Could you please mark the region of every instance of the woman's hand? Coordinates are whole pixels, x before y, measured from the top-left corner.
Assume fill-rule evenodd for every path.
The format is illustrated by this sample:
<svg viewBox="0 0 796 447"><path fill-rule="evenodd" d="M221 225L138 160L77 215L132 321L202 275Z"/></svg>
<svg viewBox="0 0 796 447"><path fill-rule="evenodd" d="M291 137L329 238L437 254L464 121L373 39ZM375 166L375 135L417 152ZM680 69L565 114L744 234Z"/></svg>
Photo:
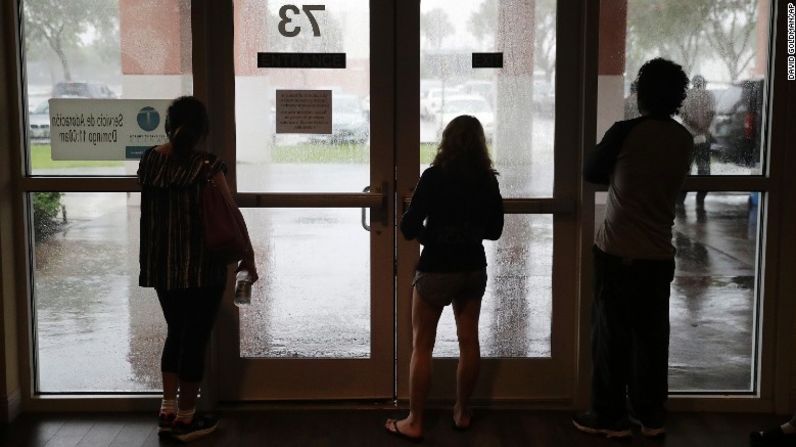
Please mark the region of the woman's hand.
<svg viewBox="0 0 796 447"><path fill-rule="evenodd" d="M240 271L244 270L248 271L252 283L256 282L259 278L257 271L255 262L253 256L248 256L241 261L236 269L236 273Z"/></svg>

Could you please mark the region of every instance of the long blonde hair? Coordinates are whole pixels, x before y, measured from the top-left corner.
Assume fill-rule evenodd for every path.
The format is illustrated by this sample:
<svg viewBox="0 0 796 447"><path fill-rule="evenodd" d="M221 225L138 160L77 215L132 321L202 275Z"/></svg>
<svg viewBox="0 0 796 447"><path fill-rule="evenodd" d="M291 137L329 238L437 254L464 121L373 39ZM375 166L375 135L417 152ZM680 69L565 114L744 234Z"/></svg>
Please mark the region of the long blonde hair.
<svg viewBox="0 0 796 447"><path fill-rule="evenodd" d="M479 178L488 174L497 175L487 149L483 127L478 119L469 115L461 115L451 120L443 131L442 138L435 157L431 164L464 176L470 178Z"/></svg>

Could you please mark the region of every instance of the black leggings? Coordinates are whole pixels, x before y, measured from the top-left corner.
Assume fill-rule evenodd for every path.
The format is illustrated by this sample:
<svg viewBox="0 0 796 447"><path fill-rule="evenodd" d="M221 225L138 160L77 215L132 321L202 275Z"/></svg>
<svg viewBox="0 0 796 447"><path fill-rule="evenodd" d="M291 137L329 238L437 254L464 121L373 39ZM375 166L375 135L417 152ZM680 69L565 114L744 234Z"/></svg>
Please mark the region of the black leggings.
<svg viewBox="0 0 796 447"><path fill-rule="evenodd" d="M181 381L190 382L199 382L203 378L206 347L217 315L224 289L224 286L166 290L156 289L157 294L167 323L168 331L161 358L161 372L176 373Z"/></svg>

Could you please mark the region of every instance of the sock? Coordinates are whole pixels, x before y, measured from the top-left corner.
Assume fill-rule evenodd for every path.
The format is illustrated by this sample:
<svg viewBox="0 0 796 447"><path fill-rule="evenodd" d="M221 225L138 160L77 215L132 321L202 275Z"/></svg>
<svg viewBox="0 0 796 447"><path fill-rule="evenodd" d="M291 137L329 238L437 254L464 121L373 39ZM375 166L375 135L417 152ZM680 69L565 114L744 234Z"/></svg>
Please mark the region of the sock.
<svg viewBox="0 0 796 447"><path fill-rule="evenodd" d="M786 423L781 425L781 430L786 434L792 434L796 433L796 427L795 427L789 422Z"/></svg>
<svg viewBox="0 0 796 447"><path fill-rule="evenodd" d="M178 409L176 418L176 422L184 423L185 424L189 424L192 422L195 411L195 407L187 410L182 409Z"/></svg>
<svg viewBox="0 0 796 447"><path fill-rule="evenodd" d="M163 398L161 402L160 411L161 414L173 414L177 413L177 399L167 399Z"/></svg>

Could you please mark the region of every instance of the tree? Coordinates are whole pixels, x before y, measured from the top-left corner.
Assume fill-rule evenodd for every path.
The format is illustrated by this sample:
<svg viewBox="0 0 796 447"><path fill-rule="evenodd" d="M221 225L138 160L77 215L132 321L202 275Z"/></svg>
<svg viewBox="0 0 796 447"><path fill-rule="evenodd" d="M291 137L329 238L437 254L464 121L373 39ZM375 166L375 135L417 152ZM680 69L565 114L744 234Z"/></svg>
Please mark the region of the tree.
<svg viewBox="0 0 796 447"><path fill-rule="evenodd" d="M454 33L455 29L451 23L446 12L440 8L435 8L421 15L421 31L424 36L432 47L439 50L445 38Z"/></svg>
<svg viewBox="0 0 796 447"><path fill-rule="evenodd" d="M497 1L493 0L484 0L479 6L478 10L472 13L467 23L468 30L479 40L483 40L487 39L491 40L491 45L484 45L484 48L494 47L496 26L498 19Z"/></svg>
<svg viewBox="0 0 796 447"><path fill-rule="evenodd" d="M535 47L534 56L534 62L537 68L546 73L549 82L555 70L556 58L556 32L557 28L556 19L556 0L536 0L535 33L534 43Z"/></svg>
<svg viewBox="0 0 796 447"><path fill-rule="evenodd" d="M67 51L74 48L84 47L83 36L93 31L96 35L105 36L113 33L115 28L118 36L118 1L111 0L25 0L24 7L26 34L26 42L29 48L45 45L49 47L59 59L62 67L64 80L68 81L72 80L72 71Z"/></svg>
<svg viewBox="0 0 796 447"><path fill-rule="evenodd" d="M703 49L701 38L705 24L705 20L713 0L630 0L628 4L626 67L628 73L635 73L646 60L656 56L668 58L682 65L687 73L692 73L697 67L698 58Z"/></svg>
<svg viewBox="0 0 796 447"><path fill-rule="evenodd" d="M732 81L736 81L750 64L754 57L753 39L756 22L757 2L752 0L713 0L707 18L707 25L705 31L705 36L718 57L725 66Z"/></svg>
<svg viewBox="0 0 796 447"><path fill-rule="evenodd" d="M35 238L36 242L40 242L48 238L58 230L59 226L56 218L62 207L61 199L63 194L59 192L37 192L32 194L34 229Z"/></svg>
<svg viewBox="0 0 796 447"><path fill-rule="evenodd" d="M754 58L753 43L758 1L752 0L628 0L626 68L627 73L635 73L645 60L657 56L669 58L682 65L688 74L692 74L699 69L700 58L716 58L726 66L731 81L737 80ZM708 48L713 49L711 53L705 52Z"/></svg>
<svg viewBox="0 0 796 447"><path fill-rule="evenodd" d="M535 10L534 67L545 73L549 81L555 71L556 50L556 0L535 0ZM484 48L494 48L498 23L498 0L486 0L481 3L476 11L472 13L467 23L468 30L478 39L492 41L481 46Z"/></svg>

